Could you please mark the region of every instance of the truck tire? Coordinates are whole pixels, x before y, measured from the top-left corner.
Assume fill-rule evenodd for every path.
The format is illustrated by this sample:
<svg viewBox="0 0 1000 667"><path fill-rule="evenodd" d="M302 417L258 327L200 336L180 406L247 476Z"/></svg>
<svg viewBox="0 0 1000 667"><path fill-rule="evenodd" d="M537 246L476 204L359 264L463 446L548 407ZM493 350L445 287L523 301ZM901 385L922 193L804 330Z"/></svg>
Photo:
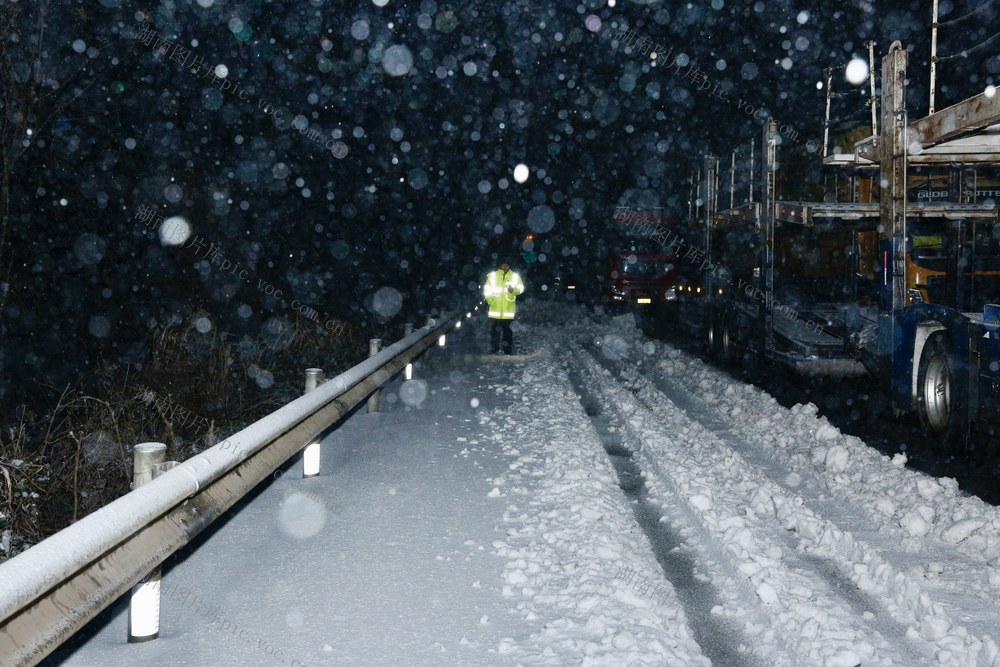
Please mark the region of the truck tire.
<svg viewBox="0 0 1000 667"><path fill-rule="evenodd" d="M722 363L728 366L734 365L741 357L741 348L736 336L736 317L729 313L723 320L720 329L718 344L719 350L719 358Z"/></svg>
<svg viewBox="0 0 1000 667"><path fill-rule="evenodd" d="M717 354L718 326L714 317L710 317L705 334L705 344L707 353L714 358Z"/></svg>
<svg viewBox="0 0 1000 667"><path fill-rule="evenodd" d="M928 342L922 353L918 370L917 393L917 405L921 426L933 449L940 452L957 451L961 448L966 432L967 408L967 390L959 379L958 366L961 361L943 336L935 335Z"/></svg>

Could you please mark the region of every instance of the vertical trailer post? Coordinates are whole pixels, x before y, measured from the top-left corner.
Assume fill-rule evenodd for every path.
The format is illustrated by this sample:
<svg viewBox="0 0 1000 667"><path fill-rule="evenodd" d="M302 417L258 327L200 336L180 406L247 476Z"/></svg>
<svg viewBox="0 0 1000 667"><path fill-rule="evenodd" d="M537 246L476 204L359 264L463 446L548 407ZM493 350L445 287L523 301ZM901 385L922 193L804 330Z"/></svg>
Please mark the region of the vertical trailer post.
<svg viewBox="0 0 1000 667"><path fill-rule="evenodd" d="M773 119L769 118L763 129L762 148L762 172L761 215L759 229L761 275L759 285L765 296L764 301L760 305L763 330L760 342L762 355L768 350L773 349L773 315L772 308L774 293L775 224L777 195L776 188L777 152L778 125Z"/></svg>
<svg viewBox="0 0 1000 667"><path fill-rule="evenodd" d="M736 151L734 150L731 155L730 184L730 209L734 208L735 194L735 178L736 156Z"/></svg>
<svg viewBox="0 0 1000 667"><path fill-rule="evenodd" d="M822 158L826 158L829 153L829 134L831 107L832 91L832 69L828 68L825 71L826 79L825 112L823 130Z"/></svg>
<svg viewBox="0 0 1000 667"><path fill-rule="evenodd" d="M939 24L938 21L938 0L933 0L932 7L932 26L931 43L930 66L929 99L929 104L928 115L935 114L935 102L937 63L937 36Z"/></svg>
<svg viewBox="0 0 1000 667"><path fill-rule="evenodd" d="M705 250L706 258L711 259L712 237L712 230L716 213L717 197L717 175L719 162L718 158L708 154L704 159L704 167L706 176L705 183L705 200L706 200L704 217L705 231ZM711 298L713 291L713 286L711 282L711 276L709 272L704 272L702 276L702 288L705 292L705 298Z"/></svg>
<svg viewBox="0 0 1000 667"><path fill-rule="evenodd" d="M867 44L869 55L868 63L869 67L870 98L872 133L873 137L878 135L877 110L876 84L875 79L875 64L874 50L875 42L870 40Z"/></svg>
<svg viewBox="0 0 1000 667"><path fill-rule="evenodd" d="M894 41L882 62L882 117L879 153L881 190L879 200L880 213L879 242L882 265L882 283L880 287L878 353L884 380L889 388L895 407L910 407L910 387L896 387L892 381L892 373L897 361L895 357L900 341L902 316L905 305L905 291L906 175L906 140L907 112L905 102L905 82L908 54L899 41Z"/></svg>
<svg viewBox="0 0 1000 667"><path fill-rule="evenodd" d="M701 191L701 170L699 169L696 173L696 181L699 185L698 186L697 195L695 199L695 218L700 217L701 213L701 203L700 199Z"/></svg>
<svg viewBox="0 0 1000 667"><path fill-rule="evenodd" d="M693 203L695 198L696 186L696 181L693 172L689 177L689 181L690 185L689 189L688 212L688 220L693 220Z"/></svg>

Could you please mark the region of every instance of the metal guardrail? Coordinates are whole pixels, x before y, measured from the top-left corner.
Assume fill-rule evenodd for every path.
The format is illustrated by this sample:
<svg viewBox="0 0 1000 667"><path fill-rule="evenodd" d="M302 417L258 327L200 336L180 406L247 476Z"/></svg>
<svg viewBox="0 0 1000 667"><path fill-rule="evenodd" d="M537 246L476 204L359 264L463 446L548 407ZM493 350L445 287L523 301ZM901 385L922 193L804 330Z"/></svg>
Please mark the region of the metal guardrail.
<svg viewBox="0 0 1000 667"><path fill-rule="evenodd" d="M173 467L161 475L0 565L0 665L35 665L207 527L256 486L441 339L465 314L461 311L428 324L209 449Z"/></svg>

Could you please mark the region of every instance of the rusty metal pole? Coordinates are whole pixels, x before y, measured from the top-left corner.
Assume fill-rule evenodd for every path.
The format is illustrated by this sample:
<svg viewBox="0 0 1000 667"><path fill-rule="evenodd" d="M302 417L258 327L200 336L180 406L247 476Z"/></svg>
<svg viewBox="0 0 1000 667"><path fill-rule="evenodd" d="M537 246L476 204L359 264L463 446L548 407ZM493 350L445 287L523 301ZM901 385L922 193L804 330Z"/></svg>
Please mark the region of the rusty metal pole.
<svg viewBox="0 0 1000 667"><path fill-rule="evenodd" d="M937 66L938 61L937 54L937 37L939 24L938 17L938 0L933 0L932 7L932 28L931 43L930 66L929 101L928 115L935 114L935 98L936 88Z"/></svg>
<svg viewBox="0 0 1000 667"><path fill-rule="evenodd" d="M896 344L906 302L906 174L907 146L906 142L907 114L905 93L908 52L899 41L894 41L882 62L882 89L881 124L879 142L880 213L879 244L882 254L882 281L879 304L879 354L883 378L889 378L893 367L893 359L902 352ZM903 400L893 395L893 407Z"/></svg>
<svg viewBox="0 0 1000 667"><path fill-rule="evenodd" d="M376 388L368 399L367 408L367 413L374 413L379 412L380 406L380 389ZM376 355L380 351L381 345L381 339L370 339L369 344L370 342L369 356L372 357Z"/></svg>
<svg viewBox="0 0 1000 667"><path fill-rule="evenodd" d="M875 71L877 66L874 55L874 50L875 42L870 40L867 43L869 54L869 74L870 96L872 137L878 136L877 107L878 107L876 93Z"/></svg>
<svg viewBox="0 0 1000 667"><path fill-rule="evenodd" d="M158 637L160 609L160 591L161 569L157 567L132 588L129 604L128 633L127 639L128 643L138 643L153 640ZM133 490L151 481L154 476L154 467L161 466L165 463L167 446L163 443L149 442L135 445L133 455Z"/></svg>
<svg viewBox="0 0 1000 667"><path fill-rule="evenodd" d="M832 69L828 67L825 71L826 79L825 85L826 89L826 100L825 113L823 127L823 141L821 158L826 158L829 153L829 136L832 92Z"/></svg>

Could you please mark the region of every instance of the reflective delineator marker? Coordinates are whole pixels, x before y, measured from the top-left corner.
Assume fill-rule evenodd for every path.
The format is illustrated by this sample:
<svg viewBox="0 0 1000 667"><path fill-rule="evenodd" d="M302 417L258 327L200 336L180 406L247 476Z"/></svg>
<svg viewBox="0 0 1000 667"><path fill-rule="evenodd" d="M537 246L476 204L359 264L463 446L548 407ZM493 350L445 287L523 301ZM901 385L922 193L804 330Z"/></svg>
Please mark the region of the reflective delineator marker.
<svg viewBox="0 0 1000 667"><path fill-rule="evenodd" d="M438 339L438 344L440 347L444 347L446 343L445 342L445 335L443 335Z"/></svg>
<svg viewBox="0 0 1000 667"><path fill-rule="evenodd" d="M404 376L405 380L411 380L413 372L413 363L407 363L404 370Z"/></svg>
<svg viewBox="0 0 1000 667"><path fill-rule="evenodd" d="M303 454L303 478L308 477L317 476L320 471L320 467L321 451L319 442L313 442L305 447Z"/></svg>
<svg viewBox="0 0 1000 667"><path fill-rule="evenodd" d="M158 638L160 610L160 569L158 568L132 589L129 606L128 643L138 643L153 640Z"/></svg>
<svg viewBox="0 0 1000 667"><path fill-rule="evenodd" d="M377 387L368 399L367 408L367 412L370 413L379 412L380 408L380 394L381 390ZM373 357L377 355L381 348L381 339L370 339L369 357Z"/></svg>
<svg viewBox="0 0 1000 667"><path fill-rule="evenodd" d="M303 451L303 478L306 478L318 475L320 471L321 451L321 447L319 442L312 442L305 447ZM306 369L305 394L317 388L322 370L315 368Z"/></svg>
<svg viewBox="0 0 1000 667"><path fill-rule="evenodd" d="M153 640L158 637L160 604L160 589L161 569L157 567L132 588L129 605L128 635L127 639L130 644ZM134 446L133 481L133 490L153 480L153 465L164 464L167 447L164 443L147 442Z"/></svg>

